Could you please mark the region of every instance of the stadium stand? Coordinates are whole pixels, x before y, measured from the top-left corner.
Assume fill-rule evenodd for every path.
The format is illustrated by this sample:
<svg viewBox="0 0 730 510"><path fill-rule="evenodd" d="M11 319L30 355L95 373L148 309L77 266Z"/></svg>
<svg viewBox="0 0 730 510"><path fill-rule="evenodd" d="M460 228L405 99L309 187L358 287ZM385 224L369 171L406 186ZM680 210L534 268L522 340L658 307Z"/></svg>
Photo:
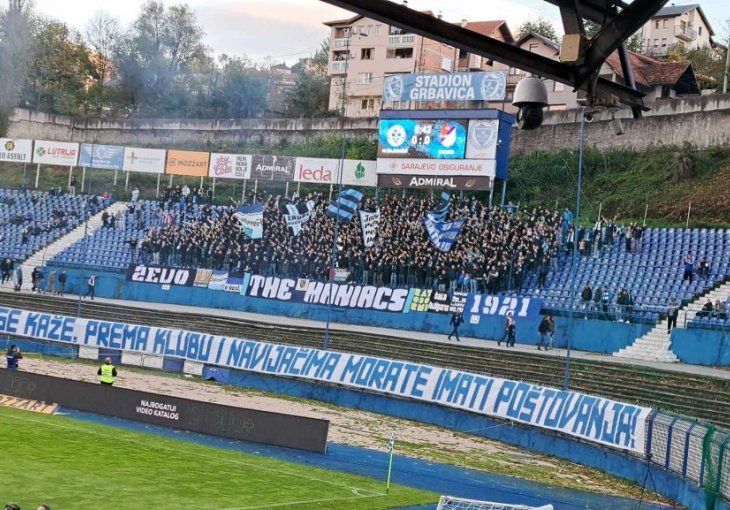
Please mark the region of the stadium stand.
<svg viewBox="0 0 730 510"><path fill-rule="evenodd" d="M513 292L539 296L544 302L543 311L563 315L571 310L571 267L569 225L554 212L537 210L515 213L510 210L488 208L474 200L452 200L452 217L468 217L468 223L450 254L440 254L430 245L420 220L434 204L433 199L404 198L390 194L378 204L367 200L362 207L374 210L378 205L383 215L380 238L372 249L363 250L359 222L341 224L337 267L350 269L350 281L380 285L494 293ZM282 210L283 199L270 195L257 197L265 202L264 239L255 242L242 235L233 216L235 207L211 206L195 201L180 207L174 195L166 201L137 201L92 234L88 249L79 241L53 258L52 265L71 269L83 267L122 272L131 262L245 271L261 274L326 279L332 242L333 220L322 213L327 204L320 194L310 194L300 202L315 201L314 216L297 237L286 227ZM594 231L593 246L581 251L576 270L579 286L588 283L595 298L583 303L578 295L574 310L582 316L606 320L619 320L655 324L664 317L671 301L685 306L730 278L730 232L717 229L646 229L629 253L624 238L632 234L614 225ZM683 261L689 252L696 258L693 280L683 280ZM579 236L582 245L589 229L580 229ZM619 301L620 290L626 289L628 301ZM711 316L701 324L723 320L720 316ZM698 261L705 257L707 269L700 269Z"/></svg>
<svg viewBox="0 0 730 510"><path fill-rule="evenodd" d="M26 192L12 189L0 189L0 257L13 259L17 261L24 261L35 252L64 235L77 226L83 213L83 208L86 197L55 193Z"/></svg>

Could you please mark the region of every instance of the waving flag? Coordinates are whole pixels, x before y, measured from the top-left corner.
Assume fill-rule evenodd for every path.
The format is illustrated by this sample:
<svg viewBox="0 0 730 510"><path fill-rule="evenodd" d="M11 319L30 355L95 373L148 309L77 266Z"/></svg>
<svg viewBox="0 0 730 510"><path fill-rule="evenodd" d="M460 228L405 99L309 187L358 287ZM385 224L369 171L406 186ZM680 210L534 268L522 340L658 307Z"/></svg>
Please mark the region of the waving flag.
<svg viewBox="0 0 730 510"><path fill-rule="evenodd" d="M334 218L339 218L340 221L348 222L352 220L354 215L358 209L363 196L363 195L360 191L353 189L345 189L340 192L338 197L333 203L329 205L326 211L326 214Z"/></svg>
<svg viewBox="0 0 730 510"><path fill-rule="evenodd" d="M458 235L465 222L464 219L451 222L445 222L436 220L432 214L428 214L425 219L424 222L429 238L434 245L440 252L445 253L449 252L453 246Z"/></svg>
<svg viewBox="0 0 730 510"><path fill-rule="evenodd" d="M314 214L315 202L310 200L305 204L292 204L280 205L280 209L282 212L287 225L292 231L293 235L297 236L300 232L303 224L307 222Z"/></svg>
<svg viewBox="0 0 730 510"><path fill-rule="evenodd" d="M441 194L441 199L437 207L430 214L435 220L440 221L444 221L449 210L450 200L451 196L449 191L444 190Z"/></svg>
<svg viewBox="0 0 730 510"><path fill-rule="evenodd" d="M254 204L238 207L233 216L238 220L245 235L252 239L261 239L263 234L263 204L259 202Z"/></svg>

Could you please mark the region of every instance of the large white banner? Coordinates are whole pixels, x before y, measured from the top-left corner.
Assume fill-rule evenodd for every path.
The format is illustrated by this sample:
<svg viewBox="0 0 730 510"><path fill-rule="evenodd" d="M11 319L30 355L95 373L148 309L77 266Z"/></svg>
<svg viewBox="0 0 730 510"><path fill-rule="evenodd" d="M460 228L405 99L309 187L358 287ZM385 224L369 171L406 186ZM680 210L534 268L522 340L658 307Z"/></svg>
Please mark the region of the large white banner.
<svg viewBox="0 0 730 510"><path fill-rule="evenodd" d="M377 187L377 166L375 161L369 160L345 160L343 166L342 184L346 186L354 186Z"/></svg>
<svg viewBox="0 0 730 510"><path fill-rule="evenodd" d="M48 314L0 307L0 333L41 340L172 357L257 373L299 378L371 391L463 410L486 416L509 420L526 425L553 430L584 440L641 454L645 453L645 427L651 409L599 397L461 371L369 356L327 351L300 346L281 345L180 330Z"/></svg>
<svg viewBox="0 0 730 510"><path fill-rule="evenodd" d="M252 156L243 154L234 154L212 153L210 157L209 177L227 179L250 179L251 173Z"/></svg>
<svg viewBox="0 0 730 510"><path fill-rule="evenodd" d="M33 144L33 140L23 139L0 138L0 161L6 162L29 163L32 161Z"/></svg>
<svg viewBox="0 0 730 510"><path fill-rule="evenodd" d="M130 147L125 147L123 170L127 171L159 174L164 173L166 161L166 150L162 149L154 149Z"/></svg>
<svg viewBox="0 0 730 510"><path fill-rule="evenodd" d="M33 154L33 163L62 166L76 166L78 160L79 150L79 144L77 143L40 140L35 140L35 144Z"/></svg>
<svg viewBox="0 0 730 510"><path fill-rule="evenodd" d="M361 210L359 212L360 216L363 241L364 246L368 248L373 246L378 233L381 214L379 209L374 212L368 212Z"/></svg>
<svg viewBox="0 0 730 510"><path fill-rule="evenodd" d="M417 159L395 158L377 158L377 174L392 174L449 177L456 176L494 177L496 173L496 160L436 159Z"/></svg>
<svg viewBox="0 0 730 510"><path fill-rule="evenodd" d="M334 159L296 157L294 182L325 184L337 184L339 181L339 174L340 160Z"/></svg>

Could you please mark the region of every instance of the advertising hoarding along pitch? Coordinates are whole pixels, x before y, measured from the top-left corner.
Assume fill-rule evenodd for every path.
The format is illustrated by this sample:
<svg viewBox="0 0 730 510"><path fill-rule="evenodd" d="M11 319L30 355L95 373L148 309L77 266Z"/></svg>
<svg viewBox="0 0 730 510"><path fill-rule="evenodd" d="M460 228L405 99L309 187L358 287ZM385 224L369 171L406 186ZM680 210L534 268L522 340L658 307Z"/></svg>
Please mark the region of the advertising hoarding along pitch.
<svg viewBox="0 0 730 510"><path fill-rule="evenodd" d="M283 182L290 182L294 180L294 176L296 163L296 158L285 156L259 155L253 155L251 178L261 180L265 180Z"/></svg>
<svg viewBox="0 0 730 510"><path fill-rule="evenodd" d="M461 72L462 73L414 74L398 74L389 76L384 79L383 101L501 101L505 100L507 76L505 72Z"/></svg>
<svg viewBox="0 0 730 510"><path fill-rule="evenodd" d="M209 165L209 153L205 152L174 150L167 151L167 160L165 168L165 173L169 175L174 175L200 177L207 177Z"/></svg>
<svg viewBox="0 0 730 510"><path fill-rule="evenodd" d="M464 158L467 133L467 120L439 119L434 120L416 119L384 119L379 122L379 135L378 158L422 158L445 159L459 159Z"/></svg>
<svg viewBox="0 0 730 510"><path fill-rule="evenodd" d="M78 166L100 169L117 170L122 170L124 161L124 147L119 146L81 143Z"/></svg>
<svg viewBox="0 0 730 510"><path fill-rule="evenodd" d="M375 161L361 160L345 160L343 166L342 184L348 186L356 186L377 187L377 165Z"/></svg>
<svg viewBox="0 0 730 510"><path fill-rule="evenodd" d="M208 176L213 178L232 179L249 179L251 175L251 171L252 155L214 153L210 155L210 163Z"/></svg>
<svg viewBox="0 0 730 510"><path fill-rule="evenodd" d="M36 140L34 145L33 158L33 163L61 166L76 166L78 158L79 148L79 143L74 143L40 140Z"/></svg>
<svg viewBox="0 0 730 510"><path fill-rule="evenodd" d="M339 182L339 172L340 160L334 159L312 158L301 158L297 157L296 162L294 182L325 184L335 184Z"/></svg>
<svg viewBox="0 0 730 510"><path fill-rule="evenodd" d="M5 162L30 163L32 161L33 141L26 139L22 139L0 138L0 161Z"/></svg>
<svg viewBox="0 0 730 510"><path fill-rule="evenodd" d="M160 149L154 149L130 147L125 147L124 152L124 157L123 170L125 171L160 174L163 173L165 168L166 150Z"/></svg>

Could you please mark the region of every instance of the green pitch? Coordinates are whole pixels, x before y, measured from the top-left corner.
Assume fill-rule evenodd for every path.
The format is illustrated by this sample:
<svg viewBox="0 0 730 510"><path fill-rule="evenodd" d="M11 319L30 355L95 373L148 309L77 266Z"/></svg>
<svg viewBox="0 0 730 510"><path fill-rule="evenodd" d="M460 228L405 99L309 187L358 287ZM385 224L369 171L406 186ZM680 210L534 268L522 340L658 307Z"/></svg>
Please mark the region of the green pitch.
<svg viewBox="0 0 730 510"><path fill-rule="evenodd" d="M391 486L390 495L385 495L384 483L367 478L294 464L137 432L129 431L57 416L0 407L0 479L2 483L0 507L10 502L18 503L23 510L35 510L40 503L49 503L54 510L97 510L110 507L116 510L159 509L233 510L256 509L319 509L376 510L437 502L437 495L399 486Z"/></svg>

